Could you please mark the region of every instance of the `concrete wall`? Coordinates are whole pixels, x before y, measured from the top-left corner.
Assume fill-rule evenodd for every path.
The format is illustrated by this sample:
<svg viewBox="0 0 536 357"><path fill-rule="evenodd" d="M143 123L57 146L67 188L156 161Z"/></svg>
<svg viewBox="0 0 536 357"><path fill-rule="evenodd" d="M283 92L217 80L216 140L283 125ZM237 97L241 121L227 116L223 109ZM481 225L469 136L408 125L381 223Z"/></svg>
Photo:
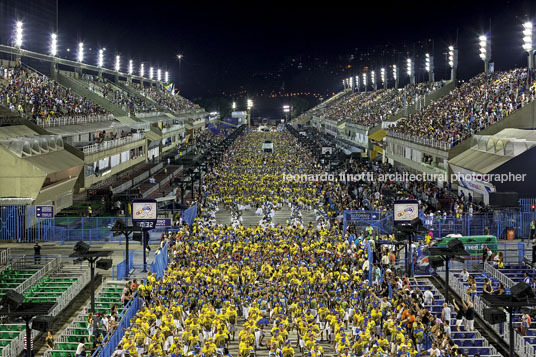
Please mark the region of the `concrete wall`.
<svg viewBox="0 0 536 357"><path fill-rule="evenodd" d="M36 199L45 181L46 173L42 171L25 160L13 154L0 145L0 197L15 197Z"/></svg>

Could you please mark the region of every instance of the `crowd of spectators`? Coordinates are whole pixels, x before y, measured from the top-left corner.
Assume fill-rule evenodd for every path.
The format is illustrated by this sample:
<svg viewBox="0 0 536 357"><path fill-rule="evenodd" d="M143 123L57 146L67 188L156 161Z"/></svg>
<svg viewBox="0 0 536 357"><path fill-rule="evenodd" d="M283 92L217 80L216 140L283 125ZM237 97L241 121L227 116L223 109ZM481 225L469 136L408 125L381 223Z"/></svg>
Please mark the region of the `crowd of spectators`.
<svg viewBox="0 0 536 357"><path fill-rule="evenodd" d="M136 87L140 92L144 96L152 100L171 111L177 113L194 112L196 109L196 105L192 102L185 98L177 94L172 94L171 92L164 88L143 87L140 85L136 85Z"/></svg>
<svg viewBox="0 0 536 357"><path fill-rule="evenodd" d="M453 146L490 125L495 123L534 100L536 91L535 73L532 69L529 73L526 68L519 68L508 71L492 73L488 75L483 73L464 83L449 94L434 102L422 110L397 123L397 125L390 128L390 131L412 137L430 139Z"/></svg>
<svg viewBox="0 0 536 357"><path fill-rule="evenodd" d="M45 122L52 119L82 117L104 115L108 115L108 112L100 106L93 103L86 98L77 95L69 88L65 88L52 79L21 66L7 67L0 67L0 102L5 105L10 109L28 117L35 122Z"/></svg>
<svg viewBox="0 0 536 357"><path fill-rule="evenodd" d="M401 89L380 89L368 92L358 92L342 95L328 103L319 105L306 113L304 115L312 115L339 122L345 120L354 123L366 126L372 126L377 125L395 115L405 108L416 103L418 99L436 90L442 86L444 82L435 82L433 83L422 83L415 85L408 85Z"/></svg>
<svg viewBox="0 0 536 357"><path fill-rule="evenodd" d="M157 106L137 96L131 94L126 91L120 89L105 80L101 77L93 76L85 73L81 78L88 83L88 89L93 92L103 97L112 104L119 106L123 110L132 115L139 113L147 113L158 112Z"/></svg>

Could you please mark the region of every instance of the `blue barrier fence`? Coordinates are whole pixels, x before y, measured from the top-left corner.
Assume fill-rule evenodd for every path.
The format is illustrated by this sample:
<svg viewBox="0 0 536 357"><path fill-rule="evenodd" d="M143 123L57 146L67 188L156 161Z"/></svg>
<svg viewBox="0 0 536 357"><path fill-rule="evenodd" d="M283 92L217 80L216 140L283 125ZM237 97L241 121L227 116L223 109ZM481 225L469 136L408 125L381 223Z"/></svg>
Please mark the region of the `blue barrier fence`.
<svg viewBox="0 0 536 357"><path fill-rule="evenodd" d="M142 306L142 299L136 296L129 304L130 306L129 308L127 304L127 310L124 312L119 324L112 334L105 337L104 341L108 342L93 353L92 357L100 356L101 357L109 357L112 355L119 344L125 333L124 329L128 328L130 325L130 320L135 317L135 316Z"/></svg>
<svg viewBox="0 0 536 357"><path fill-rule="evenodd" d="M114 267L113 268L112 272L112 276L116 277L117 280L127 280L128 274L130 269L127 267L126 263L126 259L119 263ZM133 266L134 258L134 252L130 250L129 255L129 266L131 267Z"/></svg>
<svg viewBox="0 0 536 357"><path fill-rule="evenodd" d="M481 235L487 226L490 234L502 239L506 238L507 229L513 228L515 233L515 238L528 238L530 234L530 223L534 216L534 212L504 211L499 211L489 214L479 214L456 216L432 216L424 215L421 211L420 216L427 231L432 232L434 237L443 237L449 234L461 234L465 236L472 235ZM345 233L349 226L353 226L357 230L363 230L370 225L377 234L387 234L393 232L393 222L392 211L348 211L344 211L343 222Z"/></svg>

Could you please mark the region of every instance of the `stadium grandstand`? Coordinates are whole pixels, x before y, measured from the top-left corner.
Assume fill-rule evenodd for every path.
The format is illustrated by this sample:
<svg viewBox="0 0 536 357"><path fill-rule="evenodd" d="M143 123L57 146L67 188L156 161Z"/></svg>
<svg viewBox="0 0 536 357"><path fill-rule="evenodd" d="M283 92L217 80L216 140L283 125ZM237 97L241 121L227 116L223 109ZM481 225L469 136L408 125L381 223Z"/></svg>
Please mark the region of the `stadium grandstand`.
<svg viewBox="0 0 536 357"><path fill-rule="evenodd" d="M43 356L47 357L178 356L307 357L536 356L536 296L536 195L534 185L536 152L534 48L530 47L528 66L502 70L490 68L488 52L480 50L485 71L463 81L457 79L457 47L446 48L450 77L436 81L431 54L424 55L427 81L417 81L414 58L406 58L408 80L396 71L402 60L388 66L392 80L383 68L368 68L343 80L342 90L290 120L261 118L261 126L252 125L253 98L245 96L246 110L224 119L179 94L167 71L150 66L121 70L119 54L112 69L86 60L80 41L76 61L24 47L23 26L37 16L23 5L9 4L18 11L28 11L27 21L14 21L14 36L0 45L0 357Z"/></svg>

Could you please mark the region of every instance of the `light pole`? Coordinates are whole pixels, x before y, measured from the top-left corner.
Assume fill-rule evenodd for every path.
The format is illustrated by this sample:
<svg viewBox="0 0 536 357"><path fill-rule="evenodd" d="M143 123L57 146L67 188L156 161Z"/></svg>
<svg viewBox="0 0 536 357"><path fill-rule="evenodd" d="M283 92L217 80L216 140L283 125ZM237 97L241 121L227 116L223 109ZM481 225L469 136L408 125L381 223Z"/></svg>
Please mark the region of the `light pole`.
<svg viewBox="0 0 536 357"><path fill-rule="evenodd" d="M355 80L356 92L359 92L360 91L360 87L359 76L355 76Z"/></svg>
<svg viewBox="0 0 536 357"><path fill-rule="evenodd" d="M429 56L431 55L428 53L426 53L425 56L425 68L428 73L429 78L429 82L434 82L434 69L433 56Z"/></svg>
<svg viewBox="0 0 536 357"><path fill-rule="evenodd" d="M373 89L373 90L377 90L377 85L376 81L375 72L373 69L371 72L371 82Z"/></svg>
<svg viewBox="0 0 536 357"><path fill-rule="evenodd" d="M247 115L248 127L251 128L251 110L253 106L253 101L251 99L247 99Z"/></svg>
<svg viewBox="0 0 536 357"><path fill-rule="evenodd" d="M178 88L181 89L182 89L181 87L182 71L181 69L182 65L182 61L184 56L182 54L178 54L177 57L177 58L179 62L179 71Z"/></svg>
<svg viewBox="0 0 536 357"><path fill-rule="evenodd" d="M380 76L383 86L384 89L388 88L387 87L386 79L386 75L385 68L381 68L380 71Z"/></svg>
<svg viewBox="0 0 536 357"><path fill-rule="evenodd" d="M533 40L533 31L534 31L532 22L528 21L523 24L523 48L528 54L528 68L533 70L534 66L534 54L535 50Z"/></svg>
<svg viewBox="0 0 536 357"><path fill-rule="evenodd" d="M482 36L479 36L480 57L484 62L484 68L485 74L489 74L490 69L489 66L489 62L491 58L491 42L488 36L484 35L480 35Z"/></svg>
<svg viewBox="0 0 536 357"><path fill-rule="evenodd" d="M413 85L415 84L415 75L414 64L411 58L408 58L407 61L407 73L409 77L410 81L410 84Z"/></svg>
<svg viewBox="0 0 536 357"><path fill-rule="evenodd" d="M363 80L364 92L367 93L367 73L365 72L363 72L362 76Z"/></svg>
<svg viewBox="0 0 536 357"><path fill-rule="evenodd" d="M396 64L393 64L392 69L393 74L393 78L395 82L395 89L398 89L399 83L399 75L398 71L397 66Z"/></svg>
<svg viewBox="0 0 536 357"><path fill-rule="evenodd" d="M455 81L456 80L456 76L458 63L458 49L456 48L452 45L451 44L448 48L448 63L451 69L451 81Z"/></svg>

